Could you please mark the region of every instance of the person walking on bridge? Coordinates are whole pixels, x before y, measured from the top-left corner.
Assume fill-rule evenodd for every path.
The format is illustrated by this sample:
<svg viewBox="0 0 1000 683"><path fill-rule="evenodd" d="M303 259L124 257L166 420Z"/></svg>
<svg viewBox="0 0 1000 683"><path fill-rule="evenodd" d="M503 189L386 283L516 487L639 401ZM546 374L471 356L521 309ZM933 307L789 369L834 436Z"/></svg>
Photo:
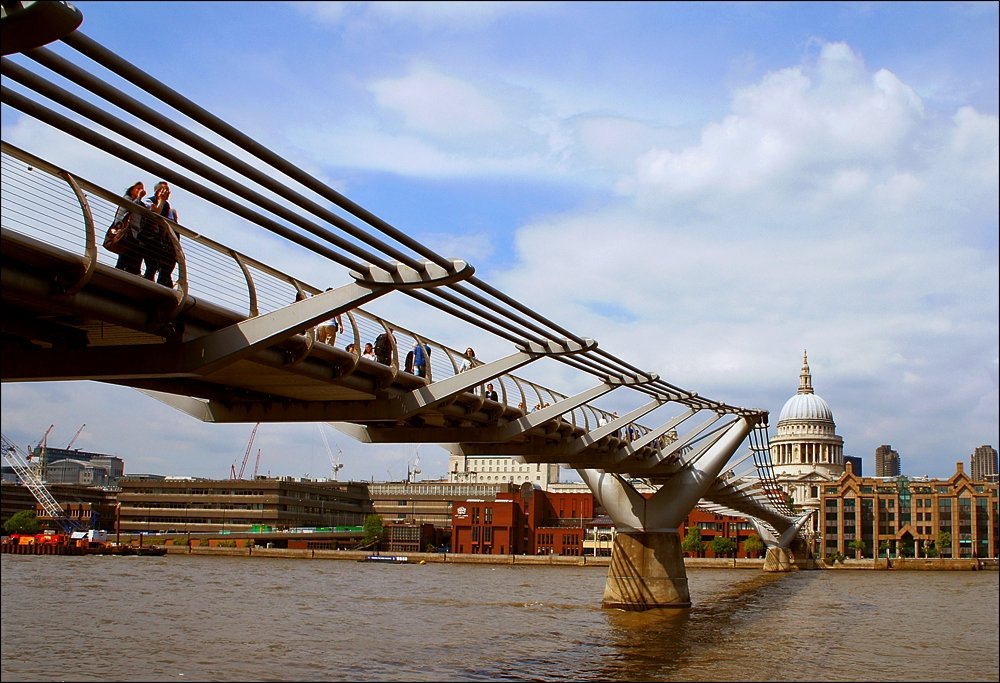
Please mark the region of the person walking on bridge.
<svg viewBox="0 0 1000 683"><path fill-rule="evenodd" d="M332 346L335 345L336 339L339 331L343 330L343 323L342 314L338 313L324 323L319 326L317 332L317 340L328 344Z"/></svg>
<svg viewBox="0 0 1000 683"><path fill-rule="evenodd" d="M426 378L427 376L428 365L430 361L430 348L428 344L423 344L418 341L414 345L413 350L414 354L413 361L413 366L416 376Z"/></svg>

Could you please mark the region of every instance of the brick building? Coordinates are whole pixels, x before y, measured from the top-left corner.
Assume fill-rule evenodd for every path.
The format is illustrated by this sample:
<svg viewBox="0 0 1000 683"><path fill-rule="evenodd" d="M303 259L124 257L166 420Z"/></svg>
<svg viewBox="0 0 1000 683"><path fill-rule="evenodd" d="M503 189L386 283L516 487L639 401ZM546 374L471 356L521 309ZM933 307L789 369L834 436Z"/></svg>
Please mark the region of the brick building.
<svg viewBox="0 0 1000 683"><path fill-rule="evenodd" d="M823 487L821 494L820 527L823 531L820 552L825 556L839 552L848 556L874 558L874 553L911 557L923 557L938 540L940 532L946 532L951 542L949 547L935 548L942 556L959 558L998 557L998 484L989 482L975 481L965 474L963 464L958 462L955 474L946 479L895 477L861 477L854 474L850 465L837 483ZM854 540L864 542L864 551L852 553L847 546Z"/></svg>
<svg viewBox="0 0 1000 683"><path fill-rule="evenodd" d="M459 553L488 554L549 554L565 556L610 556L616 531L610 518L603 514L590 491L557 492L534 489L528 485L509 493L497 495L494 500L472 498L456 504L452 524L452 551ZM696 508L689 513L679 531L683 538L691 524L697 526L705 549L697 554L702 557L715 557L710 543L719 536L732 540L738 546L737 557L745 557L744 542L754 532L751 525L745 518L722 515Z"/></svg>

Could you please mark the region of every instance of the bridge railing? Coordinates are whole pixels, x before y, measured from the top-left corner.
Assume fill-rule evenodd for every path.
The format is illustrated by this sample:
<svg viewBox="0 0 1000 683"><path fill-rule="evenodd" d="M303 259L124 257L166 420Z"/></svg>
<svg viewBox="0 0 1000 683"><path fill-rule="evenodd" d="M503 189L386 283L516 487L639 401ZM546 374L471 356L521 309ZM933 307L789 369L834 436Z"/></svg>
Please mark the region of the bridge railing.
<svg viewBox="0 0 1000 683"><path fill-rule="evenodd" d="M120 207L145 212L152 218L164 220L128 201L124 189L120 195L60 168L7 142L2 143L0 178L3 182L2 205L3 228L19 232L71 253L81 254L91 269L98 262L113 267L118 257L101 246L104 234ZM176 288L180 297L200 297L251 318L274 311L322 290L208 237L182 223L167 222L177 235L178 273ZM419 341L431 347L429 380L434 381L457 375L464 359L461 352L357 307L343 315L344 329L338 333L335 344L343 348L354 343L357 357L385 331L391 332L397 346L391 363L402 370L407 352ZM510 373L493 380L499 403L524 412L562 400L566 395ZM592 429L601 421L613 419L611 414L588 404L567 413L561 418L577 427ZM315 341L315 327L303 331ZM485 392L485 383L475 391Z"/></svg>

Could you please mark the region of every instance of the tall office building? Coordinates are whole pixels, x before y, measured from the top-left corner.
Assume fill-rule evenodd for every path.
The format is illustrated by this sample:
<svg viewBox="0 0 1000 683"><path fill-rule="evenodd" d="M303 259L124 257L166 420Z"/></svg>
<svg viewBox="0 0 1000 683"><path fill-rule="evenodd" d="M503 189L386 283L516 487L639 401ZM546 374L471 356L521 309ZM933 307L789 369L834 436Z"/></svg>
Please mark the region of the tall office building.
<svg viewBox="0 0 1000 683"><path fill-rule="evenodd" d="M970 466L971 476L974 481L984 481L997 482L998 468L998 451L989 445L983 445L976 448L970 459Z"/></svg>
<svg viewBox="0 0 1000 683"><path fill-rule="evenodd" d="M881 445L875 449L875 477L888 477L899 476L901 473L899 454L888 445Z"/></svg>

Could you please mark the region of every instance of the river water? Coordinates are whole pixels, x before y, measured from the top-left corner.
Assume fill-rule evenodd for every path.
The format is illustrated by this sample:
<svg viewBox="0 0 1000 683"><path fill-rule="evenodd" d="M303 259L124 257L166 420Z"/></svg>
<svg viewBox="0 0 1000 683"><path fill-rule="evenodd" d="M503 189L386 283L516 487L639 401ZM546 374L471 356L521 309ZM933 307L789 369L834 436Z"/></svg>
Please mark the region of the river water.
<svg viewBox="0 0 1000 683"><path fill-rule="evenodd" d="M630 613L600 608L607 568L442 564L389 565L332 560L229 558L170 555L162 557L75 557L2 555L2 643L0 670L3 681L249 681L253 680L436 681L752 681L998 681L998 608L1000 577L997 572L823 571L771 574L749 569L688 569L692 608L676 613Z"/></svg>

